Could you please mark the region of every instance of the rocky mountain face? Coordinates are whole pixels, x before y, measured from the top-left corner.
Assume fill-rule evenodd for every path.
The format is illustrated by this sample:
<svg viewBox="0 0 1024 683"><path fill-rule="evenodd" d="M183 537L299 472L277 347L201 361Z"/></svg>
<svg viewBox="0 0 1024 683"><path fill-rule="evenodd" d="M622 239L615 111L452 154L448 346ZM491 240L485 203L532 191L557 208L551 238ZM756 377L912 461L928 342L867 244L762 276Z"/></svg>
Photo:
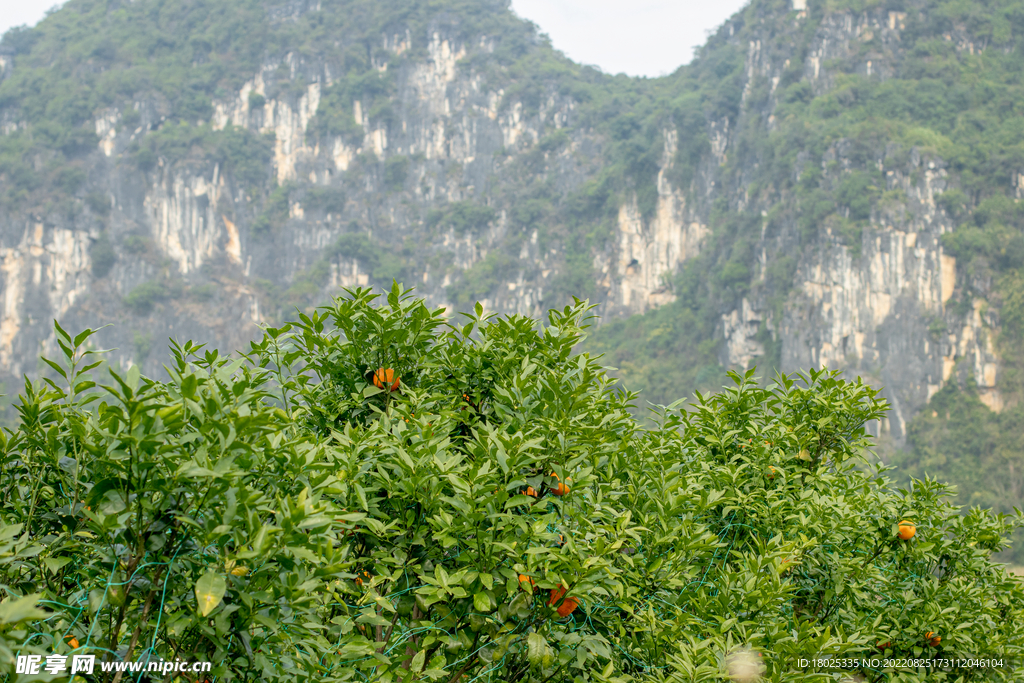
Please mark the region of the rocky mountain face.
<svg viewBox="0 0 1024 683"><path fill-rule="evenodd" d="M947 247L944 236L966 220L940 199L963 184L934 142L886 130L824 136L820 145L757 143L797 128L832 99L841 102L854 80L879 86L906 73L909 23L929 6L857 8L757 0L723 26L690 66L660 80L611 77L567 63L501 3L425 3L415 18L347 24L343 14L361 3L304 0L274 7L257 3L268 31L320 40L280 39L260 51L249 72L221 79L189 120L159 87L135 82L82 115L84 148L54 153L57 144L18 153L28 167L50 169L49 189L7 195L0 222L0 372L14 376L37 371L37 355L55 353L52 318L70 329L112 324L101 336L116 360L159 370L167 338L191 338L227 350L243 348L261 323L275 324L347 287L387 287L395 277L435 305L458 311L479 299L488 311L538 316L572 296L591 297L605 321L648 313L678 300L677 275L700 259L735 271L715 296L714 352L723 368L773 364L786 371L822 366L839 367L883 386L893 408L884 429L900 442L909 422L952 377L971 375L986 406L1001 410L998 306ZM40 136L41 120L12 98L20 70L36 68L48 43L44 36L25 48L5 39L0 67L0 121L10 149L23 136ZM31 32L57 34L73 23L119 22L131 30L132 15L118 3L71 2ZM930 37L956 58L994 50L955 26ZM121 63L92 55L85 63L93 72L115 78ZM807 197L829 197L835 208L817 216ZM9 163L0 174L0 183L16 188L18 167ZM502 15L485 25L466 18L467 10ZM80 174L62 185L52 159ZM744 217L738 233L721 232L729 216ZM866 178L859 194L849 179ZM323 36L313 29L334 20Z"/></svg>

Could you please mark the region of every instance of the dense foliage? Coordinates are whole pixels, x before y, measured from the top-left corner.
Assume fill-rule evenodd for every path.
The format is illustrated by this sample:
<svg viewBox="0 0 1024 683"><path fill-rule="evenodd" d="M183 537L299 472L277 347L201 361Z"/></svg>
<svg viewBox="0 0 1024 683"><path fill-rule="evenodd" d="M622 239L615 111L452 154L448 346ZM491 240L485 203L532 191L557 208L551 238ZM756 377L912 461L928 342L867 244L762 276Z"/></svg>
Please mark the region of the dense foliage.
<svg viewBox="0 0 1024 683"><path fill-rule="evenodd" d="M1000 289L1002 330L1000 334L998 348L1003 362L1001 386L1007 406L997 414L980 402L973 378L968 375L960 383L952 382L935 396L926 410L911 423L907 448L894 454L892 459L903 481L928 474L958 484L958 502L967 505L980 505L1008 513L1024 504L1024 387L1024 332L1024 279L1018 271L1003 274ZM1024 530L1018 530L1013 537L1013 548L1005 554L1013 564L1024 566Z"/></svg>
<svg viewBox="0 0 1024 683"><path fill-rule="evenodd" d="M778 322L801 257L824 239L825 226L858 257L866 230L883 223L899 225L909 208L897 179L910 173L908 161L913 154L935 161L949 172L950 188L938 200L957 227L942 240L945 251L957 258L959 289L948 305L950 316L935 320L932 332L937 342L979 298L999 312L1000 389L1006 406L999 415L980 403L964 370L910 425L907 449L891 456L910 475L932 475L958 484L960 504L982 504L1007 513L1024 501L1024 456L1018 436L1024 417L1024 327L1021 323L1024 257L1024 207L1014 180L1024 166L1021 127L1024 93L1021 68L1024 30L1024 3L1014 0L981 3L935 0L927 2L809 2L805 21L795 31L778 3L751 3L730 22L729 37L723 31L712 38L691 66L672 77L681 84L715 72L723 80L687 100L709 117L743 67L743 56L731 46L774 35L761 49L787 55L792 65L776 84L756 76L742 102L727 110L730 124L740 126L739 142L722 167L724 182L738 189L746 208L722 196L711 212L711 235L701 256L688 262L673 284L677 300L661 309L602 327L592 337L589 348L605 352L628 388L659 404L697 390L717 388L723 371L714 337L720 314L731 309L741 297L764 300ZM886 42L881 31L863 33L852 56L824 64L835 79L826 87L809 83L804 70L812 37L840 12L885 16L887 12L904 12L898 47ZM765 236L783 246L768 256L762 283L757 282L754 246ZM766 350L761 367L778 366L780 346L766 325L758 336ZM884 77L862 71L865 57L893 70ZM1024 534L1016 536L1013 558L1024 565ZM680 148L679 168L695 168L682 156L691 153ZM768 112L773 116L771 130L765 125Z"/></svg>
<svg viewBox="0 0 1024 683"><path fill-rule="evenodd" d="M586 349L603 353L624 386L659 404L721 385L726 373L715 337L721 314L743 297L764 299L778 321L803 250L814 249L826 226L857 256L866 228L905 213L906 199L888 175L906 173L911 156L924 156L946 166L952 187L938 201L957 227L943 239L946 251L958 258L960 290L949 304L954 318L980 296L1000 312L1001 389L1008 407L998 416L976 400L969 377L948 386L910 426L907 450L894 455L902 482L929 474L958 483L958 502L1009 512L1020 503L1024 485L1019 425L1024 424L1024 307L1024 213L1014 180L1023 167L1021 58L1024 6L1021 1L895 0L888 3L810 0L806 16L796 22L789 0L753 1L703 47L692 64L663 79L611 77L563 59L500 2L323 0L318 11L307 3L277 4L254 0L72 0L36 28L10 31L0 47L17 65L0 82L0 206L7 215L92 216L101 232L89 251L95 277L105 277L118 258L105 227L110 201L89 167L97 144L95 119L119 108L121 128L140 128L137 143L119 162L149 173L161 163L215 163L252 198L251 237L268 240L288 221L290 201L300 201L310 213L339 213L346 201L345 189L274 185L270 165L272 141L243 128L212 129L213 101L234 95L267 59L316 56L333 66L334 82L325 87L308 135L317 141L362 134L350 113L357 99L375 126L395 123L397 74L425 56L426 37L439 26L473 46L489 35L493 50L470 49L462 64L504 91L503 108L520 102L527 116L553 95L572 99L576 111L568 129L547 130L534 148L517 157L508 175L520 180L488 189L490 202L510 206L504 240L472 267L454 276L447 294L458 307L489 296L525 266L517 255L534 229L543 248L565 255L545 287L546 302L596 295L594 257L614 235L617 208L634 196L644 217L653 215L666 126L683 132L667 178L697 207L692 181L701 173L716 173L722 193L706 211L711 236L671 285L677 301L643 316L605 325L586 341ZM421 273L423 250L411 242L382 249L356 225L287 283L255 281L268 316L318 302L337 255L352 257L377 285ZM804 70L813 36L841 12L883 13L904 12L898 50L877 35L861 34L857 54L822 65L833 76L826 87L809 83ZM578 187L565 188L549 158L565 148L577 130L594 130L603 145L590 177ZM497 213L481 200L464 200L422 212L428 240L447 228L462 236L482 229ZM124 291L124 309L141 317L172 298L209 296L210 292L162 275ZM386 192L401 191L416 160L397 155L384 160L356 159L347 177L379 174ZM777 83L762 75L746 83L746 45L766 35L764 50L784 54L790 64ZM269 97L297 98L308 84L284 63L267 85ZM709 124L740 131L720 167L710 154ZM162 262L139 234L116 246L126 255ZM761 368L778 365L780 346L765 325L759 337L766 350ZM755 244L781 235L759 282ZM400 54L381 43L382 35L412 35L410 49ZM892 69L884 78L861 71L865 55ZM1024 536L1018 536L1014 558L1024 564ZM252 95L249 106L260 109L263 95ZM140 331L136 351L151 345ZM441 272L452 265L440 260L430 267ZM952 322L936 320L937 334Z"/></svg>
<svg viewBox="0 0 1024 683"><path fill-rule="evenodd" d="M224 358L190 342L173 347L167 382L141 377L137 369L100 371L87 331L73 338L57 326L62 362L48 362L60 379L24 386L16 429L3 432L0 579L8 598L0 607L0 667L26 651L89 652L108 659L211 659L221 680L654 681L741 680L742 669L773 681L833 681L832 673L801 667L797 659L818 653L915 656L1024 655L1024 585L990 560L1018 520L950 505L946 487L930 479L899 489L865 461L865 424L886 410L875 390L821 371L760 386L749 372L720 394L662 409L657 429L642 430L627 410L633 395L614 392L595 358L573 352L584 335L588 306L580 302L550 314L546 327L524 317L488 318L478 311L457 324L396 288L380 308L369 290L357 290L283 328L269 328L244 358ZM994 672L930 673L928 680L1018 680L1022 671L1010 667ZM925 681L925 670L863 671L876 681ZM908 519L917 535L902 541L896 525Z"/></svg>

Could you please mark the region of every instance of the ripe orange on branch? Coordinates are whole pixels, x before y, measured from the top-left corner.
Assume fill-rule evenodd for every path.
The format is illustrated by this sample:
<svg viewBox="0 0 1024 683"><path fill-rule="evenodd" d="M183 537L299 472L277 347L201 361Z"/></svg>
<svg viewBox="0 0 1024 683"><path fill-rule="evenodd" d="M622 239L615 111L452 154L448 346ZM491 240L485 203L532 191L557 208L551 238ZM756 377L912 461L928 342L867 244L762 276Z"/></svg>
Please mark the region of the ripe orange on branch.
<svg viewBox="0 0 1024 683"><path fill-rule="evenodd" d="M898 536L903 540L910 540L916 533L916 525L910 521L904 520L898 523Z"/></svg>
<svg viewBox="0 0 1024 683"><path fill-rule="evenodd" d="M577 608L578 602L576 598L570 598L565 599L562 604L558 607L557 612L560 617L567 617Z"/></svg>
<svg viewBox="0 0 1024 683"><path fill-rule="evenodd" d="M557 608L557 612L560 617L565 617L571 614L578 606L578 599L569 597L565 599ZM562 586L559 587L551 590L547 604L549 606L554 606L562 599L567 590Z"/></svg>
<svg viewBox="0 0 1024 683"><path fill-rule="evenodd" d="M941 636L931 631L927 631L924 638L928 639L929 645L933 647L938 647L941 641Z"/></svg>
<svg viewBox="0 0 1024 683"><path fill-rule="evenodd" d="M400 382L400 378L396 377L393 368L380 368L374 372L373 379L373 384L378 388L393 391L398 389Z"/></svg>
<svg viewBox="0 0 1024 683"><path fill-rule="evenodd" d="M552 476L559 482L555 487L551 489L553 494L557 496L563 496L567 494L571 491L570 487L563 483L555 472L552 472Z"/></svg>

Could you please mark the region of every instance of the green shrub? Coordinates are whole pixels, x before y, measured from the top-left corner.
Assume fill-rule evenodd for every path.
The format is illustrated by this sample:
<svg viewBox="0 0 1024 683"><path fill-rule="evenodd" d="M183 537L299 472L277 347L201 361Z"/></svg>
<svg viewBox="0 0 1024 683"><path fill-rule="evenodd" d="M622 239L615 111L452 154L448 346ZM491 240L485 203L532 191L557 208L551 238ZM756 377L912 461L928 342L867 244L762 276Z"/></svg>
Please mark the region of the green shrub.
<svg viewBox="0 0 1024 683"><path fill-rule="evenodd" d="M399 155L386 158L384 166L384 182L386 187L392 191L400 191L403 187L407 178L409 169L409 158L405 156Z"/></svg>
<svg viewBox="0 0 1024 683"><path fill-rule="evenodd" d="M428 228L454 229L457 234L461 236L468 232L475 232L484 228L497 217L495 211L489 207L477 205L469 201L457 201L441 209L432 209L427 213L426 222Z"/></svg>
<svg viewBox="0 0 1024 683"><path fill-rule="evenodd" d="M464 271L456 281L447 288L447 295L452 302L463 307L489 295L499 283L506 281L513 273L515 263L508 255L496 250L488 253L483 259Z"/></svg>
<svg viewBox="0 0 1024 683"><path fill-rule="evenodd" d="M87 194L86 199L86 203L90 210L97 215L103 217L108 215L111 207L109 195L102 192L94 191Z"/></svg>
<svg viewBox="0 0 1024 683"><path fill-rule="evenodd" d="M161 281L147 281L133 288L124 298L123 303L134 313L140 315L150 313L155 303L165 300L171 296L168 287Z"/></svg>
<svg viewBox="0 0 1024 683"><path fill-rule="evenodd" d="M879 187L880 182L876 175L862 171L844 175L838 184L836 191L836 199L839 205L847 210L849 220L857 222L864 222L870 218L871 210L881 195Z"/></svg>
<svg viewBox="0 0 1024 683"><path fill-rule="evenodd" d="M153 140L146 140L146 145L133 144L129 149L130 158L137 167L143 171L150 171L155 167L158 160L158 156L154 148Z"/></svg>
<svg viewBox="0 0 1024 683"><path fill-rule="evenodd" d="M483 681L649 681L736 680L736 661L749 656L768 681L834 681L836 670L811 670L799 661L812 655L958 658L983 653L1018 659L1024 650L1024 585L990 560L1017 521L973 509L964 515L946 501L951 490L929 479L900 490L864 460L868 425L886 410L876 391L823 371L759 387L750 371L718 395L660 409L656 428L642 430L628 414L632 395L614 392L596 358L574 353L588 308L583 302L550 313L546 327L526 317L485 318L481 309L452 325L394 286L383 308L362 288L288 326L267 329L244 358L225 358L192 343L174 344L166 381L142 377L137 366L94 384L88 330L74 338L55 325L64 359L50 364L58 380L25 385L16 429L4 431L0 579L27 599L15 626L0 627L0 652L14 652L28 632L39 649L93 653L123 660L206 659L223 680L459 680L463 675ZM896 683L935 680L922 669L876 670L851 664L845 674ZM382 389L370 381L376 368L390 368L399 386ZM984 680L1017 681L1021 669L986 670ZM901 519L916 523L913 539L896 537ZM942 635L938 649L928 643L928 631Z"/></svg>
<svg viewBox="0 0 1024 683"><path fill-rule="evenodd" d="M401 277L408 265L401 249L390 246L372 242L365 234L348 233L339 236L328 252L329 257L353 258L359 261L366 273L376 280L386 283Z"/></svg>
<svg viewBox="0 0 1024 683"><path fill-rule="evenodd" d="M105 277L110 271L117 260L117 257L110 239L106 232L101 232L99 237L90 245L89 253L93 275L98 278Z"/></svg>
<svg viewBox="0 0 1024 683"><path fill-rule="evenodd" d="M539 139L538 146L543 152L556 152L569 143L570 137L568 133L563 127Z"/></svg>
<svg viewBox="0 0 1024 683"><path fill-rule="evenodd" d="M139 125L141 121L141 112L133 107L129 107L123 111L118 125L123 129L134 131Z"/></svg>
<svg viewBox="0 0 1024 683"><path fill-rule="evenodd" d="M124 248L128 253L136 255L144 253L150 248L151 241L148 237L138 234L130 234L125 237L123 244Z"/></svg>
<svg viewBox="0 0 1024 683"><path fill-rule="evenodd" d="M1013 404L999 413L994 412L980 401L976 385L972 381L962 389L952 382L935 395L917 418L909 424L907 448L893 454L892 463L898 467L899 480L906 483L913 477L934 477L957 482L957 503L966 506L983 506L998 512L1011 513L1020 503L1019 491L1024 487L1024 443L1020 428L1024 423L1024 410ZM1024 565L1024 534L1019 531L1014 538L1013 548L1006 553L1006 559L1018 565ZM973 453L981 454L975 457L964 457Z"/></svg>
<svg viewBox="0 0 1024 683"><path fill-rule="evenodd" d="M719 273L719 277L721 284L725 287L736 289L740 293L746 291L749 285L750 277L750 272L748 267L743 263L735 261L728 261Z"/></svg>
<svg viewBox="0 0 1024 683"><path fill-rule="evenodd" d="M264 203L261 212L253 223L252 232L257 237L266 235L282 227L289 217L290 213L290 197L293 187L290 183L275 187L270 193Z"/></svg>
<svg viewBox="0 0 1024 683"><path fill-rule="evenodd" d="M75 194L86 180L86 174L84 169L78 166L62 166L55 172L53 182L57 189L66 194L71 195Z"/></svg>
<svg viewBox="0 0 1024 683"><path fill-rule="evenodd" d="M211 139L206 145L213 148L210 155L213 159L222 163L226 171L234 175L237 180L248 186L262 186L270 178L273 145L272 136L263 136L257 135L246 129L234 126L228 126L222 130L210 134Z"/></svg>
<svg viewBox="0 0 1024 683"><path fill-rule="evenodd" d="M216 295L218 291L217 285L213 283L204 283L199 285L189 288L188 293L190 298L199 302L207 302L213 299Z"/></svg>
<svg viewBox="0 0 1024 683"><path fill-rule="evenodd" d="M331 187L312 187L306 191L302 201L304 209L317 211L321 211L325 213L340 214L344 211L347 199L344 189Z"/></svg>

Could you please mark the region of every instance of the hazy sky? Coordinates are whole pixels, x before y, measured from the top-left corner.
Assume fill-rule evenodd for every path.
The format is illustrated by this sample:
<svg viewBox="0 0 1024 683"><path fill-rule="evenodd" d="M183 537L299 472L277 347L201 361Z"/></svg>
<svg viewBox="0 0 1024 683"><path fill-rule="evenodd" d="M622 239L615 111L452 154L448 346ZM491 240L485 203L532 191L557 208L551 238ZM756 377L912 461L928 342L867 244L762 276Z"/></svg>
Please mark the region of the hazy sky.
<svg viewBox="0 0 1024 683"><path fill-rule="evenodd" d="M575 61L600 67L605 72L649 76L663 75L690 61L695 47L703 44L707 36L745 4L748 0L512 0L512 8L519 16L531 20L550 36L553 46Z"/></svg>
<svg viewBox="0 0 1024 683"><path fill-rule="evenodd" d="M690 61L694 47L703 44L707 34L745 4L745 0L512 0L512 7L518 15L534 22L550 37L554 46L575 61L597 66L607 73L625 72L630 75L658 76L672 72L679 66ZM0 0L0 34L11 27L26 24L32 25L42 19L47 9L58 4L51 0Z"/></svg>

